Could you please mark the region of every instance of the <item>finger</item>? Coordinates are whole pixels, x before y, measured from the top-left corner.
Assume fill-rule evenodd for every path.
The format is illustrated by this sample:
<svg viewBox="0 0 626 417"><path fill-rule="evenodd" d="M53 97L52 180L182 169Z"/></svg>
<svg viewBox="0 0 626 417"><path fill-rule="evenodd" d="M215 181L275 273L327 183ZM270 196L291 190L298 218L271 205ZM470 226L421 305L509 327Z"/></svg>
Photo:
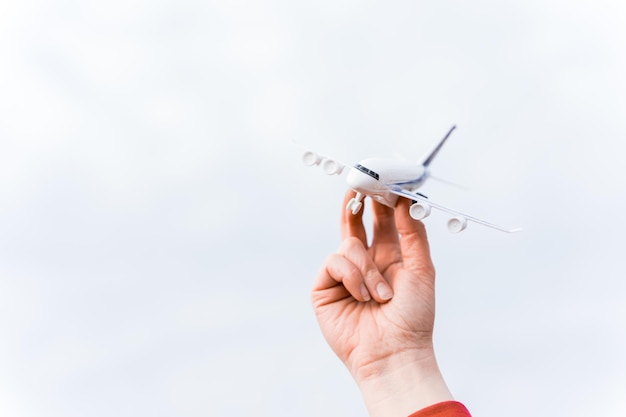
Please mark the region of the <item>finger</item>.
<svg viewBox="0 0 626 417"><path fill-rule="evenodd" d="M373 242L382 243L398 244L398 233L395 222L394 209L381 204L374 200L372 201L373 217Z"/></svg>
<svg viewBox="0 0 626 417"><path fill-rule="evenodd" d="M402 198L398 203L395 210L395 220L397 229L400 236L400 246L404 267L416 271L431 272L434 278L434 268L430 254L429 245L425 227L421 221L417 221L410 217L409 210L411 202L407 199Z"/></svg>
<svg viewBox="0 0 626 417"><path fill-rule="evenodd" d="M393 292L389 284L385 280L367 249L358 238L351 237L343 241L342 245L340 246L339 253L352 263L359 271L361 277L361 281L373 299L380 303L384 303L393 297Z"/></svg>
<svg viewBox="0 0 626 417"><path fill-rule="evenodd" d="M399 242L398 232L395 224L394 209L386 206L375 201L372 202L373 213L373 239L370 251L374 260L380 271L384 274L391 265L401 262L402 258ZM389 283L393 286L393 281L389 279Z"/></svg>
<svg viewBox="0 0 626 417"><path fill-rule="evenodd" d="M361 209L355 216L351 211L346 209L346 206L350 200L355 197L356 193L350 189L345 195L342 207L341 218L340 216L341 228L341 236L343 240L349 237L356 237L367 247L367 237L364 225L363 224L363 215L364 209Z"/></svg>
<svg viewBox="0 0 626 417"><path fill-rule="evenodd" d="M336 253L329 255L315 282L313 289L313 300L315 306L330 304L344 299L349 296L363 302L369 301L371 297L364 284L362 274L358 267L342 255Z"/></svg>

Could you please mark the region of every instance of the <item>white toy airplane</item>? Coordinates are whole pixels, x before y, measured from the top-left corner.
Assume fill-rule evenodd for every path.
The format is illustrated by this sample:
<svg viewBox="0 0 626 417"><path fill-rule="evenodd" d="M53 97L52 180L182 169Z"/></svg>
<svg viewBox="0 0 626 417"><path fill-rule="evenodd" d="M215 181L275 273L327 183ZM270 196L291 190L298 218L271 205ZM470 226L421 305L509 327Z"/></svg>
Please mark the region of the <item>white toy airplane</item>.
<svg viewBox="0 0 626 417"><path fill-rule="evenodd" d="M346 209L356 214L361 210L363 198L369 196L384 205L395 208L398 197L403 197L414 201L409 210L411 218L421 221L431 213L431 206L454 216L447 221L448 229L454 233L460 232L466 228L468 220L477 223L508 233L517 232L522 228L508 229L465 214L433 202L424 195L415 191L430 177L429 166L456 126L453 126L449 131L426 156L421 162L417 164L394 159L376 158L368 158L351 167L347 177L347 182L350 188L357 192L356 196L348 202ZM304 164L309 166L320 165L328 175L342 174L345 164L310 151L305 151L302 157Z"/></svg>

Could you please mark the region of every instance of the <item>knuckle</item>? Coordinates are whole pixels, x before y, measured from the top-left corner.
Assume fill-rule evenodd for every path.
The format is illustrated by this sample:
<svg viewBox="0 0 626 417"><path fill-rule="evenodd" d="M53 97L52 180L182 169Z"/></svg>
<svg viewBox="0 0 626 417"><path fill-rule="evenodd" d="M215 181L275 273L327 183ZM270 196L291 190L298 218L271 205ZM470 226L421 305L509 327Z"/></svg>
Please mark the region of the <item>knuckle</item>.
<svg viewBox="0 0 626 417"><path fill-rule="evenodd" d="M382 280L383 279L379 271L376 267L369 267L365 272L364 277L364 281L370 285Z"/></svg>
<svg viewBox="0 0 626 417"><path fill-rule="evenodd" d="M360 271L355 266L351 265L345 269L344 272L343 281L344 285L348 285L356 283L358 283L362 280L362 276Z"/></svg>
<svg viewBox="0 0 626 417"><path fill-rule="evenodd" d="M346 257L339 253L334 253L329 255L325 265L324 272L331 276L334 280L346 283L351 283L362 279L360 270Z"/></svg>
<svg viewBox="0 0 626 417"><path fill-rule="evenodd" d="M350 247L354 247L356 246L361 247L363 246L361 240L358 238L354 236L351 236L345 239L345 241L346 245Z"/></svg>

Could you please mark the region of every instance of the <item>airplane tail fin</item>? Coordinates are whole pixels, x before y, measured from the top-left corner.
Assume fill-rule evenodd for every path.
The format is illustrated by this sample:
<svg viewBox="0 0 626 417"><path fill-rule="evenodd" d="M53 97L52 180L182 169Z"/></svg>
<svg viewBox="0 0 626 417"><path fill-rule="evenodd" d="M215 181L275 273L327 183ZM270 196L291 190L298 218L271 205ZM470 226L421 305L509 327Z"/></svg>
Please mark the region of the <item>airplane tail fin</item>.
<svg viewBox="0 0 626 417"><path fill-rule="evenodd" d="M437 154L456 127L455 125L454 125L443 138L429 153L426 158L422 161L422 165L426 167L430 166L429 165L436 156Z"/></svg>

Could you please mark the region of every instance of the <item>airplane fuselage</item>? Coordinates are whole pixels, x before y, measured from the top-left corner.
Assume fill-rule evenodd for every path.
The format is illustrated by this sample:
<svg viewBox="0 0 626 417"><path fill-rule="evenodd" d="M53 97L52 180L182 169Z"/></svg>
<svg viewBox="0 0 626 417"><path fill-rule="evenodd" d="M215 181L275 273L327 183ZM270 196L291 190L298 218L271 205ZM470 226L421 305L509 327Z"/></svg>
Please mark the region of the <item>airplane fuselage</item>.
<svg viewBox="0 0 626 417"><path fill-rule="evenodd" d="M356 195L347 202L346 207L354 215L358 214L363 207L363 201L366 195L384 205L395 208L399 196L412 201L409 211L409 216L415 220L420 221L429 216L432 208L452 215L447 224L449 230L454 233L458 233L466 228L468 220L473 222L508 233L517 232L521 228L509 229L496 225L436 203L416 190L430 177L429 166L455 128L454 125L448 132L425 156L419 163L412 163L395 159L377 158L371 158L363 160L348 169L347 183L352 190L356 191ZM303 163L309 166L320 165L327 175L339 175L349 166L306 149L302 156Z"/></svg>
<svg viewBox="0 0 626 417"><path fill-rule="evenodd" d="M393 184L401 186L406 189L414 191L420 187L428 177L428 169L418 164L391 159L377 158L369 158L360 162L350 169L346 181L350 188L359 193L369 196L384 205L394 208L397 202L398 196L390 191L389 185Z"/></svg>

